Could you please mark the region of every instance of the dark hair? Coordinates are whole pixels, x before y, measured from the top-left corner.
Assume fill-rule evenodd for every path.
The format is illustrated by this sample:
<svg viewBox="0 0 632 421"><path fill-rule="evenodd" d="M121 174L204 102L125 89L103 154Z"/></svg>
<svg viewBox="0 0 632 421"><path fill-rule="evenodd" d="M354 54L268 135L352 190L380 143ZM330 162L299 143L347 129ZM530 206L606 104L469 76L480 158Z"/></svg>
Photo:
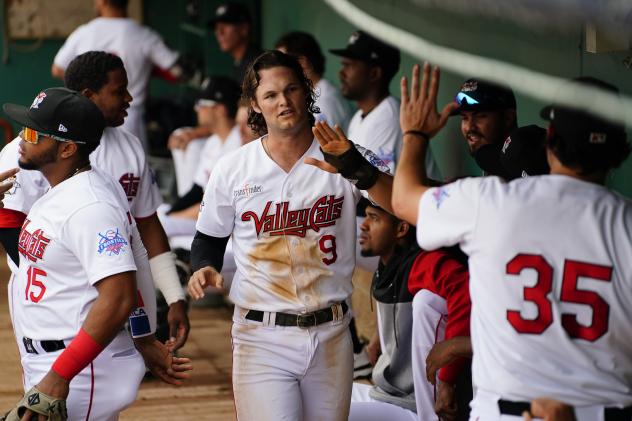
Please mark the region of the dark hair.
<svg viewBox="0 0 632 421"><path fill-rule="evenodd" d="M629 156L631 149L624 126L602 118L584 110L568 107L552 105L544 108L541 112L541 116L550 121L547 134L548 146L562 164L577 171L582 175L588 175L598 173L605 173L612 169L620 166ZM575 82L595 88L618 96L620 90L615 86L605 81L589 76L584 76L573 79ZM593 136L603 136L603 141L593 141Z"/></svg>
<svg viewBox="0 0 632 421"><path fill-rule="evenodd" d="M304 32L296 31L283 34L276 43L275 48L284 48L288 54L296 56L304 56L310 63L315 73L321 76L325 70L325 58L317 41L311 34Z"/></svg>
<svg viewBox="0 0 632 421"><path fill-rule="evenodd" d="M99 91L108 81L108 73L114 70L121 69L125 70L122 60L118 56L102 51L89 51L76 57L71 61L66 70L64 76L64 83L67 88L80 92L84 89L89 89L95 92Z"/></svg>
<svg viewBox="0 0 632 421"><path fill-rule="evenodd" d="M119 9L126 9L128 5L128 0L107 0L107 3L112 7Z"/></svg>
<svg viewBox="0 0 632 421"><path fill-rule="evenodd" d="M259 85L260 79L259 71L276 67L285 67L291 69L297 77L302 87L306 93L306 107L309 114L309 122L310 126L314 125L315 119L313 114L320 113L319 109L315 104L315 95L313 85L309 78L306 77L300 64L295 57L276 50L270 50L264 52L253 61L249 66L244 77L242 92L243 97L251 101L256 101L256 90ZM256 133L261 136L267 134L267 128L266 123L262 114L256 113L251 106L248 112L248 126Z"/></svg>
<svg viewBox="0 0 632 421"><path fill-rule="evenodd" d="M576 170L582 175L588 175L603 172L607 172L612 169L617 168L627 159L631 152L631 148L624 129L616 134L608 134L609 141L601 145L592 145L580 142L575 139L571 139L556 134L553 126L548 132L548 146L555 155L558 160L566 167ZM586 113L585 118L590 118L590 115Z"/></svg>

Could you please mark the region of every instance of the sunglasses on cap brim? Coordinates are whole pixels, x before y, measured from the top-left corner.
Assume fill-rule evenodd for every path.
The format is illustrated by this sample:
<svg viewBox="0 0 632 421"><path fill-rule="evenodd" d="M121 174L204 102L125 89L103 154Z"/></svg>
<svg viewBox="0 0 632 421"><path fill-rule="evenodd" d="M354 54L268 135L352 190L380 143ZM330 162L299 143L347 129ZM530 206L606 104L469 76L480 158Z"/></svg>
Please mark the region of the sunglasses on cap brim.
<svg viewBox="0 0 632 421"><path fill-rule="evenodd" d="M455 100L458 104L463 105L478 105L479 101L470 96L466 93L462 92L459 92L456 96Z"/></svg>
<svg viewBox="0 0 632 421"><path fill-rule="evenodd" d="M53 135L42 133L35 130L27 127L23 127L19 134L20 137L26 142L32 144L38 144L41 137L48 137L57 141L64 142L71 142L81 144L85 144L86 142L72 140L63 138Z"/></svg>

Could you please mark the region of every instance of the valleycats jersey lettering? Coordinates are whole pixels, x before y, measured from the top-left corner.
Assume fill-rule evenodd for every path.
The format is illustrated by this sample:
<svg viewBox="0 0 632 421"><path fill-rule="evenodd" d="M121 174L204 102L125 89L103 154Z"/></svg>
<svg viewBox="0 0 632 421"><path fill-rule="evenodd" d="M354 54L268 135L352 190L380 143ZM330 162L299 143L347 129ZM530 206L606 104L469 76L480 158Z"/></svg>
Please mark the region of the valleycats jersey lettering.
<svg viewBox="0 0 632 421"><path fill-rule="evenodd" d="M38 259L42 259L47 246L50 242L49 238L45 237L44 232L40 229L35 230L33 233L28 232L27 228L31 221L26 219L23 225L19 236L18 251L26 258L27 258L35 263Z"/></svg>
<svg viewBox="0 0 632 421"><path fill-rule="evenodd" d="M258 237L263 233L269 233L270 236L291 235L305 237L307 231L310 230L317 232L322 228L334 225L336 221L341 215L344 197L337 198L333 195L320 197L310 208L295 210L289 210L289 202L281 202L274 205L276 212L272 214L269 213L273 205L273 201L268 201L263 211L261 217L252 211L247 211L242 213L241 220L245 222L253 220L255 225L255 229Z"/></svg>

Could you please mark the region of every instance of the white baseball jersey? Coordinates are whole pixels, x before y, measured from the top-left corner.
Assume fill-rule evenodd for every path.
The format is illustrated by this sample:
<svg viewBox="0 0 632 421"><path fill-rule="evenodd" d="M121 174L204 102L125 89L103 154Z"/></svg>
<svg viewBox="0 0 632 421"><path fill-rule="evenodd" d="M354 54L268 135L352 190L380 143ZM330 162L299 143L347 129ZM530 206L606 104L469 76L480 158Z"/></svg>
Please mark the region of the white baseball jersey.
<svg viewBox="0 0 632 421"><path fill-rule="evenodd" d="M196 229L204 234L217 237L232 236L237 271L230 292L230 298L240 307L265 311L290 312L314 311L347 299L351 292L351 276L355 261L355 208L361 192L340 175L327 173L303 162L304 157L324 158L316 140L288 174L266 154L260 138L221 158L213 171L206 188Z"/></svg>
<svg viewBox="0 0 632 421"><path fill-rule="evenodd" d="M131 212L135 218L144 218L154 214L163 201L154 176L147 162L146 155L138 138L131 133L120 127L106 127L103 133L99 147L90 155L91 163L116 179L122 187L128 199Z"/></svg>
<svg viewBox="0 0 632 421"><path fill-rule="evenodd" d="M70 62L77 56L88 51L100 50L119 56L123 61L128 78L128 89L133 98L125 123L125 127L143 140L144 136L144 125L142 120L148 82L154 65L163 69L169 69L174 65L178 57L178 53L169 49L158 34L150 28L141 25L130 18L99 17L77 28L67 39L54 58L54 64L65 70Z"/></svg>
<svg viewBox="0 0 632 421"><path fill-rule="evenodd" d="M201 157L195 174L193 179L194 183L204 188L208 182L210 175L220 158L230 152L238 148L242 145L241 138L238 127L234 126L230 132L227 138L223 140L217 135L210 136L205 143L201 153Z"/></svg>
<svg viewBox="0 0 632 421"><path fill-rule="evenodd" d="M317 105L321 112L315 115L317 121L326 121L332 127L337 123L344 131L347 128L351 114L351 110L349 104L342 96L339 90L328 80L321 78L318 83L314 86L316 94L316 107Z"/></svg>
<svg viewBox="0 0 632 421"><path fill-rule="evenodd" d="M469 255L470 289L472 303L471 332L474 353L473 381L478 390L511 400L526 401L542 396L554 398L575 406L595 405L616 406L632 404L632 271L628 256L632 255L632 242L629 229L632 224L632 205L628 200L599 185L560 175L548 175L518 180L506 184L496 177L466 179L427 191L420 200L417 233L420 246L429 249L457 244Z"/></svg>
<svg viewBox="0 0 632 421"><path fill-rule="evenodd" d="M149 216L156 212L162 201L156 182L146 161L146 157L139 140L134 135L119 127L106 127L103 133L99 147L90 156L90 160L93 166L101 169L119 182L127 196L132 214L135 218L141 218ZM17 184L3 200L4 208L28 213L34 202L48 190L49 184L40 171L32 170L20 170L16 177ZM3 170L18 167L18 149L21 138L17 137L11 142L5 146L0 154L0 168Z"/></svg>
<svg viewBox="0 0 632 421"><path fill-rule="evenodd" d="M159 35L151 29L138 23L130 18L98 17L87 23L78 27L66 40L54 58L54 64L65 70L68 65L76 56L89 51L106 51L122 58L128 78L128 88L133 98L132 106L144 106L146 95L146 87L154 65L166 70L174 66L179 54L169 49Z"/></svg>
<svg viewBox="0 0 632 421"><path fill-rule="evenodd" d="M19 238L20 263L13 287L19 292L14 296L13 309L16 331L33 340L63 340L73 338L81 327L98 293L94 285L103 278L127 271L136 271L130 236L132 230L131 219L120 191L111 181L107 175L97 170L90 170L71 177L51 189L33 205L24 223Z"/></svg>
<svg viewBox="0 0 632 421"><path fill-rule="evenodd" d="M400 102L394 96L388 96L364 117L361 110L356 111L348 127L347 137L354 142L375 153L389 168L393 174L397 159L401 150L402 134L399 122ZM425 158L427 175L434 180L442 180L441 174L429 148Z"/></svg>

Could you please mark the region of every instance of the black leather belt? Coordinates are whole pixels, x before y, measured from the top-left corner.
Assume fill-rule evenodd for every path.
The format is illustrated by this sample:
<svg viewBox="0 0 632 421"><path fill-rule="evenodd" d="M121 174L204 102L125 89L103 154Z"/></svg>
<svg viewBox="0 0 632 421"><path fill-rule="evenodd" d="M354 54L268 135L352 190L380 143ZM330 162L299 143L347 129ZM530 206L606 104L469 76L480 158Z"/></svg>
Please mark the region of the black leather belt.
<svg viewBox="0 0 632 421"><path fill-rule="evenodd" d="M322 324L334 320L334 310L333 306L328 308L318 310L308 313L296 314L292 314L277 312L275 319L275 325L282 326L297 326L301 328L306 328ZM264 312L257 310L249 310L245 316L246 319L259 322L263 322ZM341 303L342 315L346 314L348 310L348 305L344 301Z"/></svg>
<svg viewBox="0 0 632 421"><path fill-rule="evenodd" d="M506 415L522 416L523 411L529 412L531 407L529 402L501 400L498 403L500 413ZM608 407L604 408L604 417L605 421L628 421L632 420L632 405L624 408Z"/></svg>
<svg viewBox="0 0 632 421"><path fill-rule="evenodd" d="M63 340L49 340L35 341L30 338L24 337L22 338L25 349L27 353L38 354L38 351L35 349L34 344L35 343L39 344L42 349L46 352L53 352L67 348Z"/></svg>

